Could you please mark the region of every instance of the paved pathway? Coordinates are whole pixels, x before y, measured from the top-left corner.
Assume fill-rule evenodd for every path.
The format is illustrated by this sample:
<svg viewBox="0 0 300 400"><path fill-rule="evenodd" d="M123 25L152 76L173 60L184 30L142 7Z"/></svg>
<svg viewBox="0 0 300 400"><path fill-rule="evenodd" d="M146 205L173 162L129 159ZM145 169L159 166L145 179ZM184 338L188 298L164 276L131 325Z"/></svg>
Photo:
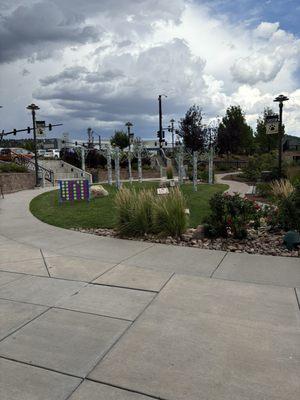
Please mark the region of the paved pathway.
<svg viewBox="0 0 300 400"><path fill-rule="evenodd" d="M297 400L300 395L300 322L297 298L300 294L300 259L229 253L98 237L49 226L35 219L28 210L29 202L39 191L27 191L5 196L0 204L0 400L145 400L150 399L187 400L264 400Z"/></svg>
<svg viewBox="0 0 300 400"><path fill-rule="evenodd" d="M239 193L242 197L246 196L244 195L249 192L250 187L248 184L241 182L231 180L227 180L223 178L229 175L239 174L237 173L230 173L226 172L228 173L216 174L215 177L217 183L221 183L229 185L229 189L226 191L230 194Z"/></svg>

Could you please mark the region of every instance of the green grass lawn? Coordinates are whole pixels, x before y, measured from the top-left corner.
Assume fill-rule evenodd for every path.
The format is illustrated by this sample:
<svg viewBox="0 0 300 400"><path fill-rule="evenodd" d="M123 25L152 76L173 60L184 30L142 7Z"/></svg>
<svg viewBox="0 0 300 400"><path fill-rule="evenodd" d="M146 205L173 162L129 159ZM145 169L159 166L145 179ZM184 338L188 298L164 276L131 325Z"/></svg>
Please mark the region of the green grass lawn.
<svg viewBox="0 0 300 400"><path fill-rule="evenodd" d="M73 204L67 203L60 205L58 199L58 191L55 190L41 194L32 200L30 204L30 210L34 216L46 223L60 227L67 228L114 228L115 223L114 208L114 199L116 192L116 187L105 184L104 187L109 192L109 196L96 199L91 199L89 203L85 202L74 202ZM200 224L205 216L209 214L209 200L213 194L226 190L229 186L221 184L211 185L205 184L198 185L198 191L194 193L192 184L187 184L180 187L187 200L187 205L190 211L189 223L190 227L195 227ZM127 182L125 186L132 186L138 190L142 188L155 188L159 184L155 182L145 182L141 184L136 182L131 185Z"/></svg>

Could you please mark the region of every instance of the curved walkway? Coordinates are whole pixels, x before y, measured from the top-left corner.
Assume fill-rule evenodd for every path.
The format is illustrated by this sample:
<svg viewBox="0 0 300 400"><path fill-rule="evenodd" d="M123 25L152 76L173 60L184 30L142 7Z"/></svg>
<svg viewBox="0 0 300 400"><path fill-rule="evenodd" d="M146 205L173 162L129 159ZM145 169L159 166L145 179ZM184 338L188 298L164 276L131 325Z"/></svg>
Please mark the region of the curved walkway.
<svg viewBox="0 0 300 400"><path fill-rule="evenodd" d="M250 187L248 184L241 182L230 180L225 179L223 178L229 175L237 174L239 173L230 173L226 172L228 173L216 174L215 176L216 182L229 185L229 189L226 192L230 194L239 193L243 198L249 191Z"/></svg>
<svg viewBox="0 0 300 400"><path fill-rule="evenodd" d="M300 321L296 286L300 287L300 268L298 259L230 253L99 237L49 226L34 218L27 209L30 201L41 190L13 193L0 202L0 384L1 400L37 399L42 400L145 400L149 399L180 400L197 400L202 397L208 400L247 399L295 399L300 391L300 366L299 361Z"/></svg>

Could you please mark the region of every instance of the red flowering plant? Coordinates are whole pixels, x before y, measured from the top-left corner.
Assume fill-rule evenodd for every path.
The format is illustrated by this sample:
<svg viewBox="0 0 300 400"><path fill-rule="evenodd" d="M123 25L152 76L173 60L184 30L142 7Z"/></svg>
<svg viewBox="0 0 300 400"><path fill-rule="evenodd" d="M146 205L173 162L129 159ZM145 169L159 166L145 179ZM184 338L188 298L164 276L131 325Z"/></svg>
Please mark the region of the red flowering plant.
<svg viewBox="0 0 300 400"><path fill-rule="evenodd" d="M211 212L210 216L206 219L205 230L207 236L214 237L226 237L231 236L238 239L243 239L247 237L247 229L251 227L257 229L260 225L260 219L262 215L261 207L257 203L241 197L237 194L231 195L218 193L211 198L210 202Z"/></svg>

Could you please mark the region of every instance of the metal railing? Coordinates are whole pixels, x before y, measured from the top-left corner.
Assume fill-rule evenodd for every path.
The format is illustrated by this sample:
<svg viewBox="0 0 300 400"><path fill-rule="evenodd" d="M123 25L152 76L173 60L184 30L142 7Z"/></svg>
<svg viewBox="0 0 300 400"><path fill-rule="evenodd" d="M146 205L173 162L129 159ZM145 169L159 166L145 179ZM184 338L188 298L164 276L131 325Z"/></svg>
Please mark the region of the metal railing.
<svg viewBox="0 0 300 400"><path fill-rule="evenodd" d="M14 162L19 165L21 165L25 167L30 171L35 171L35 162L30 159L27 157L19 157L18 153L13 155L17 156L14 158ZM41 166L42 165L38 165L38 173L42 175L41 177L49 182L54 185L54 174L52 170L46 168Z"/></svg>

